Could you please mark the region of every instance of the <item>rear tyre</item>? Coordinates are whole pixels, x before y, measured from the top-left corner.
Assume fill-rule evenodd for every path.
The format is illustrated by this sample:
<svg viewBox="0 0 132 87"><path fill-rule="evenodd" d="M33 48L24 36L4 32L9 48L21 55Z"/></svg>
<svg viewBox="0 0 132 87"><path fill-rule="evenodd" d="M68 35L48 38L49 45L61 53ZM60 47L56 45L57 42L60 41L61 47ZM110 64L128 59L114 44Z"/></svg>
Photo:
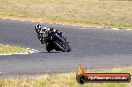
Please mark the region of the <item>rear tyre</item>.
<svg viewBox="0 0 132 87"><path fill-rule="evenodd" d="M46 46L46 50L49 52L53 50L52 46L53 45L49 44L47 45Z"/></svg>

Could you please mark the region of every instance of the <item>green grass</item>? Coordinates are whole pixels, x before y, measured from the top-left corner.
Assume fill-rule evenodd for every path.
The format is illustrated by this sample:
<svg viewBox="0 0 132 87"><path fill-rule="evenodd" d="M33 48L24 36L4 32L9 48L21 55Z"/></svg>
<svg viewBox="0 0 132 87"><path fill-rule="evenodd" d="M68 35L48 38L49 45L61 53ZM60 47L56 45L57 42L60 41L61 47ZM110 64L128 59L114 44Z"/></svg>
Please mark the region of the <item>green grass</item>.
<svg viewBox="0 0 132 87"><path fill-rule="evenodd" d="M29 51L24 48L18 46L14 46L4 45L0 45L0 54L4 54L17 53L24 53Z"/></svg>
<svg viewBox="0 0 132 87"><path fill-rule="evenodd" d="M0 83L0 87L131 87L132 83L132 82L128 83L87 83L83 85L78 84L76 81L75 76L77 74L73 73L64 73L62 74L54 74L38 76L26 76L10 77L5 77L7 78L3 77L3 79L1 76ZM119 72L124 73L122 72L127 73L128 73L132 74L132 67L128 67L124 68L115 68L111 70L104 70L90 71L87 72L101 72L105 73L112 72L114 73Z"/></svg>
<svg viewBox="0 0 132 87"><path fill-rule="evenodd" d="M98 25L104 27L111 27L128 28L132 28L132 2L130 1L123 1L105 0L0 0L0 17L10 17L27 18L31 18L49 21L53 22L57 22L72 23L86 25L92 25L90 24Z"/></svg>

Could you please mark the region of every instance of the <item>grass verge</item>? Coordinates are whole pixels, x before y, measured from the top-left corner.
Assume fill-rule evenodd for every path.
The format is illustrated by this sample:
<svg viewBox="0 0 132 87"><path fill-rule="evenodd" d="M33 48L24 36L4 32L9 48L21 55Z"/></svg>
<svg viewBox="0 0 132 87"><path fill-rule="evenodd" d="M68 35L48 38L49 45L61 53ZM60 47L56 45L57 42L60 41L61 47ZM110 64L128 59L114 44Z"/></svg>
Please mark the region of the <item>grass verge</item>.
<svg viewBox="0 0 132 87"><path fill-rule="evenodd" d="M128 0L126 1L119 0L121 1L113 0L0 0L0 18L7 17L29 18L31 18L38 19L42 21L67 23L71 24L71 23L79 25L90 25L94 26L98 25L104 27L113 27L126 28L130 28L132 29L132 6L132 2Z"/></svg>
<svg viewBox="0 0 132 87"><path fill-rule="evenodd" d="M131 87L132 83L132 82L128 83L87 83L83 85L78 84L76 81L75 77L75 73L67 73L69 74L63 73L65 74L57 74L38 76L26 76L20 77L8 78L4 78L0 79L0 87ZM124 68L115 68L111 70L98 70L93 72L104 72L102 73L107 72L105 73L112 72L114 73L119 72L123 73L128 73L132 74L132 67L128 67Z"/></svg>
<svg viewBox="0 0 132 87"><path fill-rule="evenodd" d="M18 46L14 46L4 45L0 45L0 54L6 54L19 53L25 53L29 51L24 48Z"/></svg>

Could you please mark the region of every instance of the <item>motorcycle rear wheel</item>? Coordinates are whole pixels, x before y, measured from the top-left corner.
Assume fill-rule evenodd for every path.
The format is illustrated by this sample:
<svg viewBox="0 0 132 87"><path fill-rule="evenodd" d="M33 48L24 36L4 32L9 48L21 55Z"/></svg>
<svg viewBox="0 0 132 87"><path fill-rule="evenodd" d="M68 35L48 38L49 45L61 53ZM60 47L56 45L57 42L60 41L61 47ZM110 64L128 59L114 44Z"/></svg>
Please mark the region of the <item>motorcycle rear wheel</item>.
<svg viewBox="0 0 132 87"><path fill-rule="evenodd" d="M46 45L46 50L49 52L53 50L53 48L51 44L47 44L49 45Z"/></svg>

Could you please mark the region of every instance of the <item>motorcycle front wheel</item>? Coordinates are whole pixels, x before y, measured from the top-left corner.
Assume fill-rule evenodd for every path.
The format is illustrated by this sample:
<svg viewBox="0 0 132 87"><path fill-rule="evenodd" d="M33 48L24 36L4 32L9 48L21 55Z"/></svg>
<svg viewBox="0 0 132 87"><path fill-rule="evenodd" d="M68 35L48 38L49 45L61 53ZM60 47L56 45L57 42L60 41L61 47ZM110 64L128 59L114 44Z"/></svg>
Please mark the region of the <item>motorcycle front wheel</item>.
<svg viewBox="0 0 132 87"><path fill-rule="evenodd" d="M55 50L60 50L58 51L66 52L66 48L65 50L58 42L54 41L53 41L55 48Z"/></svg>

